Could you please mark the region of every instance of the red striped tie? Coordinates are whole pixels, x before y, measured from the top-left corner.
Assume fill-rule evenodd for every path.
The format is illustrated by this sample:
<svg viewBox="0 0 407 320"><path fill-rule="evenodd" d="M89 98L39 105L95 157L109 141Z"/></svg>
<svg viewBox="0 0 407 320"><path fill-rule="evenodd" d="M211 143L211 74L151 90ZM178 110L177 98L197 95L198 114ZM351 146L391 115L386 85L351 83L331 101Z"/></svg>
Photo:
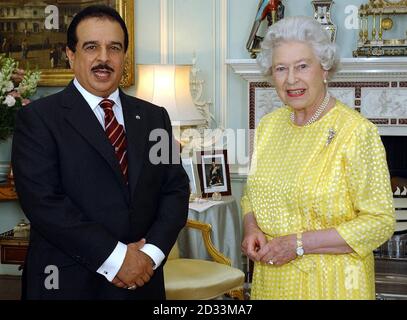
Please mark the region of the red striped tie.
<svg viewBox="0 0 407 320"><path fill-rule="evenodd" d="M128 182L128 173L127 150L127 146L126 135L123 126L119 124L113 112L114 101L107 99L103 99L99 104L104 111L105 115L105 131L108 138L114 148L116 156L119 162L120 167L127 184Z"/></svg>

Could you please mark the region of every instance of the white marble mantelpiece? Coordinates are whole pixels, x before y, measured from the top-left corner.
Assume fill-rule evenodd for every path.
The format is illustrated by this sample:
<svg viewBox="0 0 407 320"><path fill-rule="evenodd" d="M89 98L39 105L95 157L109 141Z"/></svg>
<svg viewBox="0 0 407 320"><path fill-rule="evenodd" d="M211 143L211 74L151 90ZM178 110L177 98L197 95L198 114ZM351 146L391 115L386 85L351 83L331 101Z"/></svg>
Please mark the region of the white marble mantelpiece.
<svg viewBox="0 0 407 320"><path fill-rule="evenodd" d="M370 81L374 80L403 81L407 81L407 57L386 57L382 58L344 58L340 60L340 67L332 81ZM263 77L255 59L228 59L225 63L231 66L235 73L239 75L244 79L250 82L257 81L263 81L267 80Z"/></svg>
<svg viewBox="0 0 407 320"><path fill-rule="evenodd" d="M386 57L382 58L348 58L340 60L340 67L335 75L330 81L329 89L332 94L353 108L359 111L377 125L381 135L407 136L407 57ZM255 59L230 59L225 62L232 68L235 73L248 82L249 128L254 129L262 116L281 105L274 89L267 82L266 78L262 75Z"/></svg>

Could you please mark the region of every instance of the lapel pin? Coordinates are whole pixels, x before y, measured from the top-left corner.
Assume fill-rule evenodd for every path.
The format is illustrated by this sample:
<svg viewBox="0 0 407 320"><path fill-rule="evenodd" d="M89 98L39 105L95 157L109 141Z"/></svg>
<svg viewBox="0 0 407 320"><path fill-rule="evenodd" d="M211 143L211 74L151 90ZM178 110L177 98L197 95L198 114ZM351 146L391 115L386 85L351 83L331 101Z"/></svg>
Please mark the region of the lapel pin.
<svg viewBox="0 0 407 320"><path fill-rule="evenodd" d="M136 119L139 120L142 118L138 115L136 115Z"/></svg>
<svg viewBox="0 0 407 320"><path fill-rule="evenodd" d="M327 140L326 145L327 146L331 143L334 138L336 134L335 130L332 128L330 128L328 132L328 136Z"/></svg>

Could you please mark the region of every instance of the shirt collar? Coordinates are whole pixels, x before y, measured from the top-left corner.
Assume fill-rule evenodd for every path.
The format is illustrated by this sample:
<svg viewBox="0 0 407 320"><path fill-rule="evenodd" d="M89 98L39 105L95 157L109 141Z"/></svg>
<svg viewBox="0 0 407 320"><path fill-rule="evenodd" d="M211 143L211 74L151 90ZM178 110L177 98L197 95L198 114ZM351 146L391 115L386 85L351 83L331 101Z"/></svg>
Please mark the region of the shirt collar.
<svg viewBox="0 0 407 320"><path fill-rule="evenodd" d="M73 82L75 86L84 98L91 108L93 110L95 109L104 98L94 95L85 89L79 82L76 78L75 78ZM119 93L119 89L117 89L107 98L115 102L115 104L119 107L121 106L120 101Z"/></svg>

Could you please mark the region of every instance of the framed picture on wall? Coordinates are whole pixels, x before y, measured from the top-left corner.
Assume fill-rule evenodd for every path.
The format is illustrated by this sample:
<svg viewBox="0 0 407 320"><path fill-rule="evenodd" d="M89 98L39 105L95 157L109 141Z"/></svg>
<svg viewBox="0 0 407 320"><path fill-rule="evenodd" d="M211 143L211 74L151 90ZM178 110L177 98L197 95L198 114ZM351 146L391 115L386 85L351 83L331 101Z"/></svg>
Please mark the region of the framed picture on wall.
<svg viewBox="0 0 407 320"><path fill-rule="evenodd" d="M190 190L191 194L195 195L197 197L201 197L201 189L199 177L196 162L195 164L192 157L187 157L189 158L182 158L182 165L188 176L189 180Z"/></svg>
<svg viewBox="0 0 407 320"><path fill-rule="evenodd" d="M199 151L197 154L197 163L199 176L200 178L202 193L203 196L211 196L214 192L218 192L224 195L231 195L231 188L229 167L227 157L227 150L220 150L218 151Z"/></svg>
<svg viewBox="0 0 407 320"><path fill-rule="evenodd" d="M65 86L73 77L73 73L70 69L68 59L65 52L67 29L75 14L87 6L97 4L104 4L115 8L125 20L129 34L129 45L126 59L125 70L122 80L121 86L131 86L134 82L134 1L120 0L105 0L71 1L52 0L48 1L38 0L24 1L20 0L0 1L0 52L17 60L22 68L39 69L41 73L40 86Z"/></svg>

